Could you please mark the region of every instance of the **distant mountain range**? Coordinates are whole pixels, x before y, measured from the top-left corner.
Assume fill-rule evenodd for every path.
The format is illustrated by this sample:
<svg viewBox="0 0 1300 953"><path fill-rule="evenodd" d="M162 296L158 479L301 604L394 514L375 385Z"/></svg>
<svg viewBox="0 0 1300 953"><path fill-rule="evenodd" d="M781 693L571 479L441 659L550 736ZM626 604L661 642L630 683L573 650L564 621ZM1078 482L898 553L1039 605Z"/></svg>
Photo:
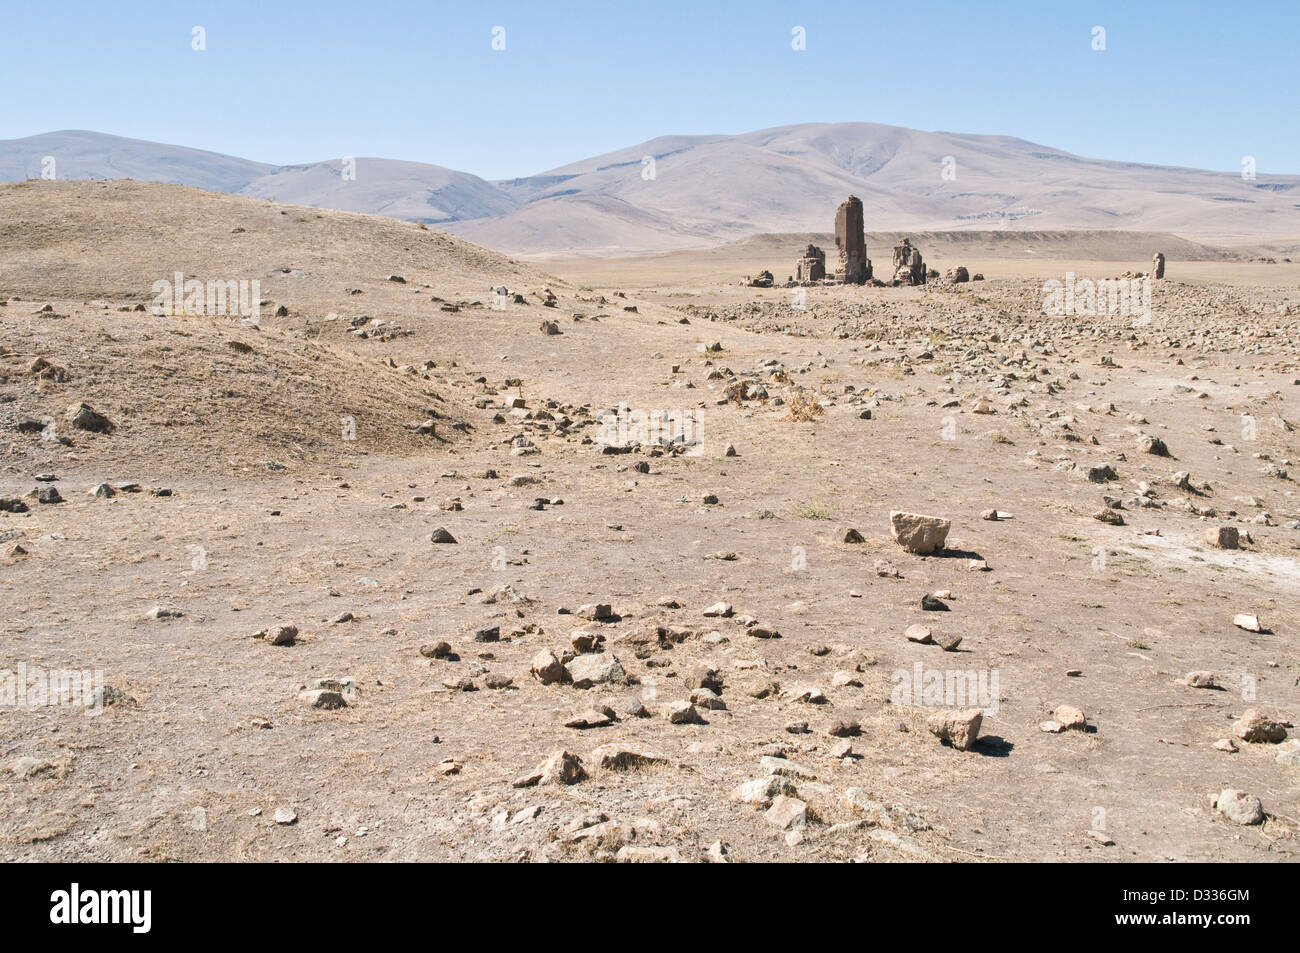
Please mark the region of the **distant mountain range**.
<svg viewBox="0 0 1300 953"><path fill-rule="evenodd" d="M825 232L839 202L852 193L862 198L869 230L1118 229L1171 232L1198 240L1237 244L1300 236L1300 176L1262 176L1247 182L1238 174L1084 158L1012 137L926 132L872 123L797 124L735 136L666 136L526 178L497 181L426 163L362 157L279 167L216 153L77 130L0 141L0 182L41 177L50 156L58 179L123 178L173 183L297 204L420 220L494 249L522 255L615 255L714 245L761 233Z"/></svg>

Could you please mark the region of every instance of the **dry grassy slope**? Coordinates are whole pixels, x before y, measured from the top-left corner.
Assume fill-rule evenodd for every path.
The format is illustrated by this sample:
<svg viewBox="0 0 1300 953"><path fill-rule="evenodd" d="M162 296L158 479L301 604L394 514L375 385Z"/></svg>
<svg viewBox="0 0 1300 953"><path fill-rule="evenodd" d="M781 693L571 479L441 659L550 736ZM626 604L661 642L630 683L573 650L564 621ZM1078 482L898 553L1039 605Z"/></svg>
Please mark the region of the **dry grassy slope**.
<svg viewBox="0 0 1300 953"><path fill-rule="evenodd" d="M486 300L490 286L537 287L551 281L501 256L447 235L384 218L290 207L176 186L123 182L28 182L0 187L0 299L13 298L0 311L5 344L0 363L0 427L13 438L20 417L63 419L69 405L86 400L120 426L112 437L73 433L78 456L127 462L145 450L164 468L189 469L281 462L318 455L380 451L401 455L434 451L460 436L450 425L463 418L461 396L422 373L386 366L375 351L344 331L346 318L363 312L407 328L419 329L438 308L433 298ZM259 279L265 300L259 330L225 317L160 318L119 308L152 302L151 284L178 271L200 279ZM418 337L426 359L445 364L457 345L426 330ZM66 368L72 378L64 384L37 378L26 369L37 356ZM444 418L436 439L412 431L432 410ZM357 441L342 444L342 417L356 419ZM288 317L273 316L281 303L289 309ZM391 274L403 275L406 285L387 280Z"/></svg>
<svg viewBox="0 0 1300 953"><path fill-rule="evenodd" d="M128 181L33 181L0 186L0 293L76 297L109 296L143 302L151 300L151 283L181 269L189 278L262 279L264 293L278 268L289 267L305 271L321 294L396 274L445 289L472 288L484 293L492 283L535 276L504 256L436 231L375 216L290 206L176 186Z"/></svg>

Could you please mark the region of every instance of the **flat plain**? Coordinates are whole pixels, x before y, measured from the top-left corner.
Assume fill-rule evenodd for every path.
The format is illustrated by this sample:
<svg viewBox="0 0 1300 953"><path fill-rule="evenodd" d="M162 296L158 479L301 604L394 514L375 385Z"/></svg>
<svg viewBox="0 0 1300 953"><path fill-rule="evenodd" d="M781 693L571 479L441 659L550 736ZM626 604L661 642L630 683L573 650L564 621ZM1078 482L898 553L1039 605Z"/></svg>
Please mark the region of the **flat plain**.
<svg viewBox="0 0 1300 953"><path fill-rule="evenodd" d="M1145 270L1157 248L1078 231L1033 260L981 242L914 239L940 273L961 264L984 280L908 287L748 288L741 281L765 267L784 280L807 235L642 258L520 261L410 223L132 181L0 185L0 494L26 510L0 513L0 665L100 671L115 691L98 715L70 706L0 707L0 858L7 860L1294 860L1300 847L1300 763L1291 724L1300 710L1300 499L1300 265L1219 252L1170 261L1146 315L1044 315L1044 280ZM932 704L899 704L898 686L917 671L974 677L993 687L976 744L962 751L931 734ZM255 326L233 317L151 314L152 284L179 271L189 278L257 278L266 303ZM918 556L891 538L891 510L949 519L945 549ZM637 410L691 418L697 444L639 440ZM1260 800L1263 823L1239 823L1211 803L1226 788ZM1247 711L1292 737L1278 743L1241 738ZM86 432L70 421L83 403L110 421L111 433ZM610 442L607 410L635 431ZM1237 549L1207 541L1223 527L1236 530ZM280 644L256 635L280 625L297 629ZM1062 707L1081 711L1085 725L1061 729ZM867 236L878 270L890 250Z"/></svg>

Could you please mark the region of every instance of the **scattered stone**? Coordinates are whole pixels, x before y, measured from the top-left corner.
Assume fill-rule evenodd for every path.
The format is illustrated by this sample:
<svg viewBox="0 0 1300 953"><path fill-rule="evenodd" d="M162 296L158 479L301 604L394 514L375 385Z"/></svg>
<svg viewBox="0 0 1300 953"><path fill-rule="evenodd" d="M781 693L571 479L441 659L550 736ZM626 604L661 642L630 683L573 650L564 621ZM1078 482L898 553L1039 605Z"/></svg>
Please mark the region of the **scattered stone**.
<svg viewBox="0 0 1300 953"><path fill-rule="evenodd" d="M1138 439L1138 446L1141 451L1150 454L1163 457L1169 457L1170 453L1166 444L1161 438L1153 435L1141 435Z"/></svg>
<svg viewBox="0 0 1300 953"><path fill-rule="evenodd" d="M807 803L799 799L785 794L779 794L773 800L765 815L767 822L781 830L789 830L793 828L806 826L807 818Z"/></svg>
<svg viewBox="0 0 1300 953"><path fill-rule="evenodd" d="M557 749L532 772L513 781L512 786L518 788L552 784L573 785L585 779L587 775L578 756L562 749Z"/></svg>
<svg viewBox="0 0 1300 953"><path fill-rule="evenodd" d="M1232 789L1224 789L1217 796L1211 795L1211 802L1214 810L1234 823L1247 826L1261 823L1265 817L1260 799L1243 791Z"/></svg>
<svg viewBox="0 0 1300 953"><path fill-rule="evenodd" d="M627 679L626 672L616 656L608 653L578 655L565 666L574 687L585 689L597 684L625 683Z"/></svg>
<svg viewBox="0 0 1300 953"><path fill-rule="evenodd" d="M687 688L693 689L702 688L717 693L721 693L723 689L723 680L717 670L707 663L698 662L688 672L684 680Z"/></svg>
<svg viewBox="0 0 1300 953"><path fill-rule="evenodd" d="M444 528L438 528L431 534L430 541L436 544L455 544L458 542L453 535Z"/></svg>
<svg viewBox="0 0 1300 953"><path fill-rule="evenodd" d="M1262 631L1261 625L1256 614L1236 614L1233 619L1233 624L1239 628L1252 632L1258 633Z"/></svg>
<svg viewBox="0 0 1300 953"><path fill-rule="evenodd" d="M919 624L915 624L908 627L905 632L906 638L910 641L922 644L933 644L932 632L930 628Z"/></svg>
<svg viewBox="0 0 1300 953"><path fill-rule="evenodd" d="M614 715L610 710L589 709L569 718L564 723L564 727L582 730L608 726L616 720Z"/></svg>
<svg viewBox="0 0 1300 953"><path fill-rule="evenodd" d="M100 688L96 689L93 695L92 703L94 707L110 707L139 708L137 700L132 696L110 684L106 684Z"/></svg>
<svg viewBox="0 0 1300 953"><path fill-rule="evenodd" d="M795 786L788 778L774 774L763 778L746 781L733 790L730 795L731 800L742 803L764 806L768 806L774 798L783 795L793 795L797 792Z"/></svg>
<svg viewBox="0 0 1300 953"><path fill-rule="evenodd" d="M104 434L110 434L116 429L114 424L104 415L94 410L86 402L70 406L67 416L70 423L74 428L90 432Z"/></svg>
<svg viewBox="0 0 1300 953"><path fill-rule="evenodd" d="M612 606L608 604L588 604L580 606L575 613L580 617L589 621L602 621L611 619L614 615Z"/></svg>
<svg viewBox="0 0 1300 953"><path fill-rule="evenodd" d="M300 692L298 696L299 700L309 707L330 710L348 707L341 692L324 689L313 689Z"/></svg>
<svg viewBox="0 0 1300 953"><path fill-rule="evenodd" d="M668 759L661 755L617 743L610 743L599 746L591 752L591 760L605 770L618 771L636 770L665 765L668 763Z"/></svg>
<svg viewBox="0 0 1300 953"><path fill-rule="evenodd" d="M1087 719L1083 711L1072 705L1060 705L1054 712L1053 719L1062 725L1063 729L1084 730L1088 727Z"/></svg>
<svg viewBox="0 0 1300 953"><path fill-rule="evenodd" d="M929 554L942 549L951 525L950 521L946 519L898 511L891 511L890 516L891 530L894 540L907 551L922 555Z"/></svg>
<svg viewBox="0 0 1300 953"><path fill-rule="evenodd" d="M669 846L625 845L620 847L615 856L615 862L620 863L681 863L680 856L676 847Z"/></svg>
<svg viewBox="0 0 1300 953"><path fill-rule="evenodd" d="M1251 743L1279 743L1287 737L1287 731L1284 725L1268 717L1256 709L1252 708L1246 710L1233 725L1233 731L1236 737Z"/></svg>
<svg viewBox="0 0 1300 953"><path fill-rule="evenodd" d="M931 716L928 722L930 732L956 749L964 751L969 750L977 740L982 721L982 712L978 709L966 709L964 710L946 710L938 712Z"/></svg>
<svg viewBox="0 0 1300 953"><path fill-rule="evenodd" d="M543 649L532 658L530 673L545 685L561 683L569 679L569 673L552 651Z"/></svg>
<svg viewBox="0 0 1300 953"><path fill-rule="evenodd" d="M704 722L698 711L690 701L679 701L669 704L664 710L664 715L671 724L703 724Z"/></svg>
<svg viewBox="0 0 1300 953"><path fill-rule="evenodd" d="M1239 532L1236 527L1209 527L1204 531L1203 538L1206 545L1223 549L1234 550L1239 548Z"/></svg>
<svg viewBox="0 0 1300 953"><path fill-rule="evenodd" d="M292 625L277 625L266 628L255 633L254 638L260 639L271 645L293 645L299 633L297 627Z"/></svg>

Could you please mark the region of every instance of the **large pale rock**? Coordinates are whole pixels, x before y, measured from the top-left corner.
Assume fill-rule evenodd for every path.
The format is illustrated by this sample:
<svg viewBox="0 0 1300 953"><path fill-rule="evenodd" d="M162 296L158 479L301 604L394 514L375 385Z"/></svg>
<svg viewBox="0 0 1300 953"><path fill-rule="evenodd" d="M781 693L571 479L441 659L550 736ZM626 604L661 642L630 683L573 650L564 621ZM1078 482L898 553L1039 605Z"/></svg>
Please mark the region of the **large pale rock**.
<svg viewBox="0 0 1300 953"><path fill-rule="evenodd" d="M792 795L796 793L795 785L786 778L776 775L745 781L730 793L731 800L743 803L767 807L775 797L782 795Z"/></svg>
<svg viewBox="0 0 1300 953"><path fill-rule="evenodd" d="M948 742L955 748L962 751L969 750L977 740L982 721L982 712L978 709L939 711L930 717L928 727L932 734L944 741Z"/></svg>
<svg viewBox="0 0 1300 953"><path fill-rule="evenodd" d="M596 684L625 683L627 678L626 673L616 656L606 653L580 655L570 661L565 667L576 688L589 688Z"/></svg>
<svg viewBox="0 0 1300 953"><path fill-rule="evenodd" d="M1054 711L1053 719L1065 729L1086 730L1088 726L1086 715L1081 709L1071 705L1061 705Z"/></svg>
<svg viewBox="0 0 1300 953"><path fill-rule="evenodd" d="M894 540L907 551L922 555L929 554L942 549L949 531L951 523L946 519L898 511L891 511L890 516L891 530Z"/></svg>
<svg viewBox="0 0 1300 953"><path fill-rule="evenodd" d="M805 802L799 799L782 794L775 797L765 815L766 821L781 830L787 830L805 826L807 818L807 806Z"/></svg>
<svg viewBox="0 0 1300 953"><path fill-rule="evenodd" d="M1243 791L1232 789L1224 789L1214 799L1214 810L1235 823L1243 825L1252 825L1261 823L1265 817L1260 799Z"/></svg>

